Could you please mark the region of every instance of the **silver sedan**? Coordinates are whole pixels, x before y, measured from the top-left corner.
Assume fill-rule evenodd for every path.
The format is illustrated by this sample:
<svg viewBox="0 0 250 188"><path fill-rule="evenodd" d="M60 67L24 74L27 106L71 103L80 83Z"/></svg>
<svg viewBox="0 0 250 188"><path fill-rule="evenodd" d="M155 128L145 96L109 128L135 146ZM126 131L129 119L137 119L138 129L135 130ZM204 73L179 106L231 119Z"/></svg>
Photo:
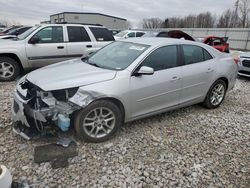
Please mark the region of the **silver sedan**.
<svg viewBox="0 0 250 188"><path fill-rule="evenodd" d="M40 133L48 127L57 126L63 131L67 131L73 125L78 136L87 142L100 142L109 139L123 123L179 108L199 103L210 109L216 108L222 103L227 91L234 87L237 74L237 66L231 56L224 54L209 46L200 43L176 39L160 38L136 38L112 43L87 57L72 60L52 65L33 71L19 80L14 95L12 110L15 132L29 139L31 130L35 130Z"/></svg>

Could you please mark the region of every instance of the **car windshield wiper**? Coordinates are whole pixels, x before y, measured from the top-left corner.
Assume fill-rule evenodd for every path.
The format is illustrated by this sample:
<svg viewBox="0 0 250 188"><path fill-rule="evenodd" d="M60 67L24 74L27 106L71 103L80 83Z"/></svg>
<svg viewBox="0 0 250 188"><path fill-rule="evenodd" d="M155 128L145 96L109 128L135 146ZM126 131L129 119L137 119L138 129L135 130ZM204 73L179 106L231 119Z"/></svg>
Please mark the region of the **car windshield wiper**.
<svg viewBox="0 0 250 188"><path fill-rule="evenodd" d="M101 67L95 63L91 63L89 62L87 63L96 67Z"/></svg>

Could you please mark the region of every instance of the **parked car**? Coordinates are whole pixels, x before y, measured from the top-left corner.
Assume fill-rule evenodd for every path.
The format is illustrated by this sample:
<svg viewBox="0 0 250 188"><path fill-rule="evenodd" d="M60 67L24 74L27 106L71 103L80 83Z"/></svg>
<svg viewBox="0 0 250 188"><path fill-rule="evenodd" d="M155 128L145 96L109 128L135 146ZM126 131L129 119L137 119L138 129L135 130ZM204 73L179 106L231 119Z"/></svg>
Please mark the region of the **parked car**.
<svg viewBox="0 0 250 188"><path fill-rule="evenodd" d="M171 30L169 31L148 31L141 37L159 37L170 38L183 39L193 41L195 41L191 36L184 32L179 30Z"/></svg>
<svg viewBox="0 0 250 188"><path fill-rule="evenodd" d="M0 36L5 35L6 35L6 33L10 32L10 31L20 27L22 26L13 26L9 28L5 28L4 30L0 32Z"/></svg>
<svg viewBox="0 0 250 188"><path fill-rule="evenodd" d="M27 27L22 27L14 29L11 30L4 35L0 36L0 39L10 39L15 38L19 35L20 35L32 27L30 26L25 26Z"/></svg>
<svg viewBox="0 0 250 188"><path fill-rule="evenodd" d="M118 29L112 29L109 31L111 31L113 35L115 35L119 33L120 32L122 31Z"/></svg>
<svg viewBox="0 0 250 188"><path fill-rule="evenodd" d="M125 30L120 32L114 36L115 40L123 39L126 38L130 38L141 37L146 33L143 31L127 30Z"/></svg>
<svg viewBox="0 0 250 188"><path fill-rule="evenodd" d="M97 50L114 40L114 38L110 32L105 27L92 25L66 24L51 24L47 25L35 26L12 40L0 40L0 81L7 81L14 80L23 70L40 67L65 60L88 55L88 54Z"/></svg>
<svg viewBox="0 0 250 188"><path fill-rule="evenodd" d="M199 41L211 46L222 52L229 53L230 51L229 43L227 43L228 39L228 37L224 37L212 36L208 36L204 37L199 37L198 40Z"/></svg>
<svg viewBox="0 0 250 188"><path fill-rule="evenodd" d="M202 102L209 109L217 108L223 102L226 92L234 87L237 75L237 66L230 55L224 54L205 44L183 40L163 38L134 38L112 43L85 58L71 60L45 67L34 71L21 78L17 84L12 105L12 116L15 123L14 128L15 132L29 139L29 131L37 126L42 131L44 127L56 125L64 131L74 126L78 136L87 142L100 142L109 139L118 129L124 123L156 114Z"/></svg>
<svg viewBox="0 0 250 188"><path fill-rule="evenodd" d="M238 75L243 76L250 77L250 52L246 52L248 53L243 53L239 56L238 71Z"/></svg>

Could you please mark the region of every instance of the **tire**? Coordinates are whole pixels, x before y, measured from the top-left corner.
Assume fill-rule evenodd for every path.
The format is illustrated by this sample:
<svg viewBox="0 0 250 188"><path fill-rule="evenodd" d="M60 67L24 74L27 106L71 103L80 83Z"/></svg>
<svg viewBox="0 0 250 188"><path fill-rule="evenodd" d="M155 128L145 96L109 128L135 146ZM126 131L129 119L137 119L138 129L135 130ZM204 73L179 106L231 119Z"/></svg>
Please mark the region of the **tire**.
<svg viewBox="0 0 250 188"><path fill-rule="evenodd" d="M230 53L230 50L229 49L225 49L225 53Z"/></svg>
<svg viewBox="0 0 250 188"><path fill-rule="evenodd" d="M74 119L74 125L77 136L82 140L86 141L87 142L97 143L105 141L111 138L117 131L121 125L122 123L122 117L123 117L119 108L113 102L106 100L99 100L93 102L85 108L79 111L76 115ZM96 134L97 131L100 134ZM85 126L82 125L85 124ZM96 137L95 134L97 135Z"/></svg>
<svg viewBox="0 0 250 188"><path fill-rule="evenodd" d="M0 57L0 81L12 81L17 78L17 77L20 73L21 68L20 67L20 66L16 60L12 58L8 57Z"/></svg>
<svg viewBox="0 0 250 188"><path fill-rule="evenodd" d="M226 94L227 88L225 81L224 81L220 79L215 82L214 83L209 90L205 99L203 103L203 107L204 106L209 109L214 109L220 106L224 99ZM221 91L222 92L219 92L219 87L223 87ZM218 90L216 90L217 88ZM223 89L223 93L222 91Z"/></svg>

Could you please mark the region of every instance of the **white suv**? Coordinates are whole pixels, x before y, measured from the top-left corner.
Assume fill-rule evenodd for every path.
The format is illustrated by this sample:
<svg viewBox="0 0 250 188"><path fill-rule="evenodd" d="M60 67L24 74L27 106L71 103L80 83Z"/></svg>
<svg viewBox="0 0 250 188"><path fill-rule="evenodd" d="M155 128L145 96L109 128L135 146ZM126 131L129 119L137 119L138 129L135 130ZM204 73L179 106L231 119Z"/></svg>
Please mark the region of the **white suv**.
<svg viewBox="0 0 250 188"><path fill-rule="evenodd" d="M14 80L23 70L40 67L65 60L88 55L88 54L97 50L115 40L111 32L106 28L101 26L93 25L67 24L50 24L48 25L42 25L33 27L20 35L16 39L4 40L0 40L0 81L9 81Z"/></svg>
<svg viewBox="0 0 250 188"><path fill-rule="evenodd" d="M143 31L127 30L123 30L125 31L122 31L115 35L114 38L117 40L121 39L128 38L140 37L144 35L146 33Z"/></svg>

